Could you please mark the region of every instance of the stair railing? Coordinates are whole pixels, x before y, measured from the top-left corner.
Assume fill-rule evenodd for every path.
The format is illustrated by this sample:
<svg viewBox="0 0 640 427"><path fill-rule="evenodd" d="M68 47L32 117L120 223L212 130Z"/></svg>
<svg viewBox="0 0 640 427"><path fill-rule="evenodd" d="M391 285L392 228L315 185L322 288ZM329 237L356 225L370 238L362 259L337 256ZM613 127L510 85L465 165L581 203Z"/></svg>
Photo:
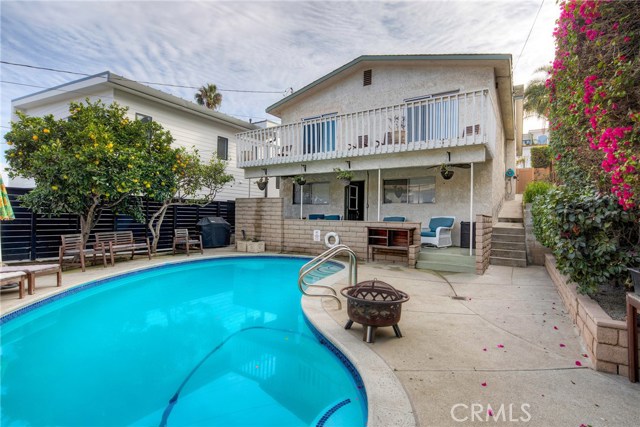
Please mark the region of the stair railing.
<svg viewBox="0 0 640 427"><path fill-rule="evenodd" d="M305 281L306 276L338 255L343 253L347 253L349 259L348 270L349 285L354 287L357 283L357 257L354 251L345 245L337 245L317 256L300 268L298 283L299 288L302 294L312 297L327 297L335 299L338 303L339 309L343 308L335 290L331 287L326 285L310 284ZM315 288L322 288L330 290L330 294L325 293L321 294L315 293L310 293L309 290Z"/></svg>

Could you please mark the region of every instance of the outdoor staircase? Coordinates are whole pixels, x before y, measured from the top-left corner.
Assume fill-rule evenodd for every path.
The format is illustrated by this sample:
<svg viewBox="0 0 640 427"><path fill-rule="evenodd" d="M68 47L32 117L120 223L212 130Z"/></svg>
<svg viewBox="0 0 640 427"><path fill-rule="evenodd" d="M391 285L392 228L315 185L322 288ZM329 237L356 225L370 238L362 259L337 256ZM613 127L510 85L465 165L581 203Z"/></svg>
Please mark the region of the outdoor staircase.
<svg viewBox="0 0 640 427"><path fill-rule="evenodd" d="M517 267L526 267L527 263L524 225L523 224L522 204L521 195L517 195L515 200L505 202L498 218L498 223L493 226L491 241L491 249L490 264L497 265Z"/></svg>

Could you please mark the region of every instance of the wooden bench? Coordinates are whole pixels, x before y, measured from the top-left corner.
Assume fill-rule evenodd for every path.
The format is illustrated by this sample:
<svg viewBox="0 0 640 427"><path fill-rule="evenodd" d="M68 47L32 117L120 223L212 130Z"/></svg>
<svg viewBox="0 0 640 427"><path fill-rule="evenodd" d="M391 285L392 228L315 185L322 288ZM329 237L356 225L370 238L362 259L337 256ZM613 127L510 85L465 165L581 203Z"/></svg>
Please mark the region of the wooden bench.
<svg viewBox="0 0 640 427"><path fill-rule="evenodd" d="M95 242L96 248L102 248L105 252L109 252L112 267L115 264L114 259L114 254L122 252L131 252L131 259L133 259L136 250L145 250L150 261L151 260L150 243L148 238L139 239L139 241L134 240L133 231L119 231L117 232L104 232L95 234L96 244Z"/></svg>
<svg viewBox="0 0 640 427"><path fill-rule="evenodd" d="M186 252L187 256L189 256L190 248L192 246L197 249L199 247L201 254L203 254L202 236L200 235L190 238L188 229L175 229L174 232L175 233L173 241L173 254L176 255L176 250L178 245L184 245Z"/></svg>
<svg viewBox="0 0 640 427"><path fill-rule="evenodd" d="M77 258L79 258L81 267L83 272L85 271L85 255L93 255L93 260L95 265L97 255L101 254L102 256L104 268L106 265L106 258L104 250L101 248L96 247L90 248L84 248L81 234L73 234L69 235L61 235L61 245L59 248L59 263L61 267L63 265L64 257L68 255L73 255L72 263Z"/></svg>
<svg viewBox="0 0 640 427"><path fill-rule="evenodd" d="M4 272L0 273L0 286L8 285L17 282L19 287L19 297L20 299L24 297L24 282L27 278L27 274L22 271L18 271L14 272Z"/></svg>
<svg viewBox="0 0 640 427"><path fill-rule="evenodd" d="M62 273L61 264L30 264L32 265L4 266L0 267L0 273L8 273L19 272L27 275L28 287L28 293L31 295L35 293L36 276L56 273L57 277L57 287L61 287L62 277Z"/></svg>

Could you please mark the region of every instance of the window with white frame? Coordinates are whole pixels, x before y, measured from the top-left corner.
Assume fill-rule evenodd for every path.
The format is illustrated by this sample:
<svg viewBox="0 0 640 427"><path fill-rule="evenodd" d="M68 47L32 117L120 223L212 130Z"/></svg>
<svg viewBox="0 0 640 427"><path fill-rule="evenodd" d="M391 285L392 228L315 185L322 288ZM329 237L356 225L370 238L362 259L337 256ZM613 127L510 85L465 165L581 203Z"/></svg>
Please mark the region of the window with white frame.
<svg viewBox="0 0 640 427"><path fill-rule="evenodd" d="M228 138L218 136L217 141L217 157L220 159L224 160L228 160L229 159L228 154Z"/></svg>
<svg viewBox="0 0 640 427"><path fill-rule="evenodd" d="M435 203L435 176L403 179L384 180L383 193L383 199L385 204L394 203L403 203L416 204Z"/></svg>
<svg viewBox="0 0 640 427"><path fill-rule="evenodd" d="M293 194L293 204L300 204L300 200L301 188L304 192L303 203L305 204L316 205L329 204L330 199L329 184L328 182L316 182L312 183L308 183L303 186L294 183Z"/></svg>

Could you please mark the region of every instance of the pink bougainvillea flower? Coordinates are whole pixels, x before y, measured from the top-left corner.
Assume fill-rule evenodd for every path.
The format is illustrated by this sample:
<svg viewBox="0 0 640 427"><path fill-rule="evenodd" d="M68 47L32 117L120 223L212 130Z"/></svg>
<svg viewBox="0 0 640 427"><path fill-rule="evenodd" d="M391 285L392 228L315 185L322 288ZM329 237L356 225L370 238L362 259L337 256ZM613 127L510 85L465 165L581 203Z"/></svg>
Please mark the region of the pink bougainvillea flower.
<svg viewBox="0 0 640 427"><path fill-rule="evenodd" d="M489 416L493 416L494 414L491 408L489 408L487 412Z"/></svg>
<svg viewBox="0 0 640 427"><path fill-rule="evenodd" d="M554 331L555 330L558 330L558 327L557 326L553 326Z"/></svg>
<svg viewBox="0 0 640 427"><path fill-rule="evenodd" d="M503 344L499 344L498 343L497 348L504 348L504 345Z"/></svg>
<svg viewBox="0 0 640 427"><path fill-rule="evenodd" d="M582 367L582 363L579 361L575 361L575 365L580 367L581 365Z"/></svg>
<svg viewBox="0 0 640 427"><path fill-rule="evenodd" d="M588 355L586 354L582 354L582 357L587 358L588 358Z"/></svg>
<svg viewBox="0 0 640 427"><path fill-rule="evenodd" d="M488 385L486 384L488 383L485 382L481 383L482 388L483 387L486 387Z"/></svg>
<svg viewBox="0 0 640 427"><path fill-rule="evenodd" d="M483 352L484 350L486 353L487 349L488 348L483 348Z"/></svg>
<svg viewBox="0 0 640 427"><path fill-rule="evenodd" d="M562 343L561 343L558 345L562 348L566 347L566 345Z"/></svg>

